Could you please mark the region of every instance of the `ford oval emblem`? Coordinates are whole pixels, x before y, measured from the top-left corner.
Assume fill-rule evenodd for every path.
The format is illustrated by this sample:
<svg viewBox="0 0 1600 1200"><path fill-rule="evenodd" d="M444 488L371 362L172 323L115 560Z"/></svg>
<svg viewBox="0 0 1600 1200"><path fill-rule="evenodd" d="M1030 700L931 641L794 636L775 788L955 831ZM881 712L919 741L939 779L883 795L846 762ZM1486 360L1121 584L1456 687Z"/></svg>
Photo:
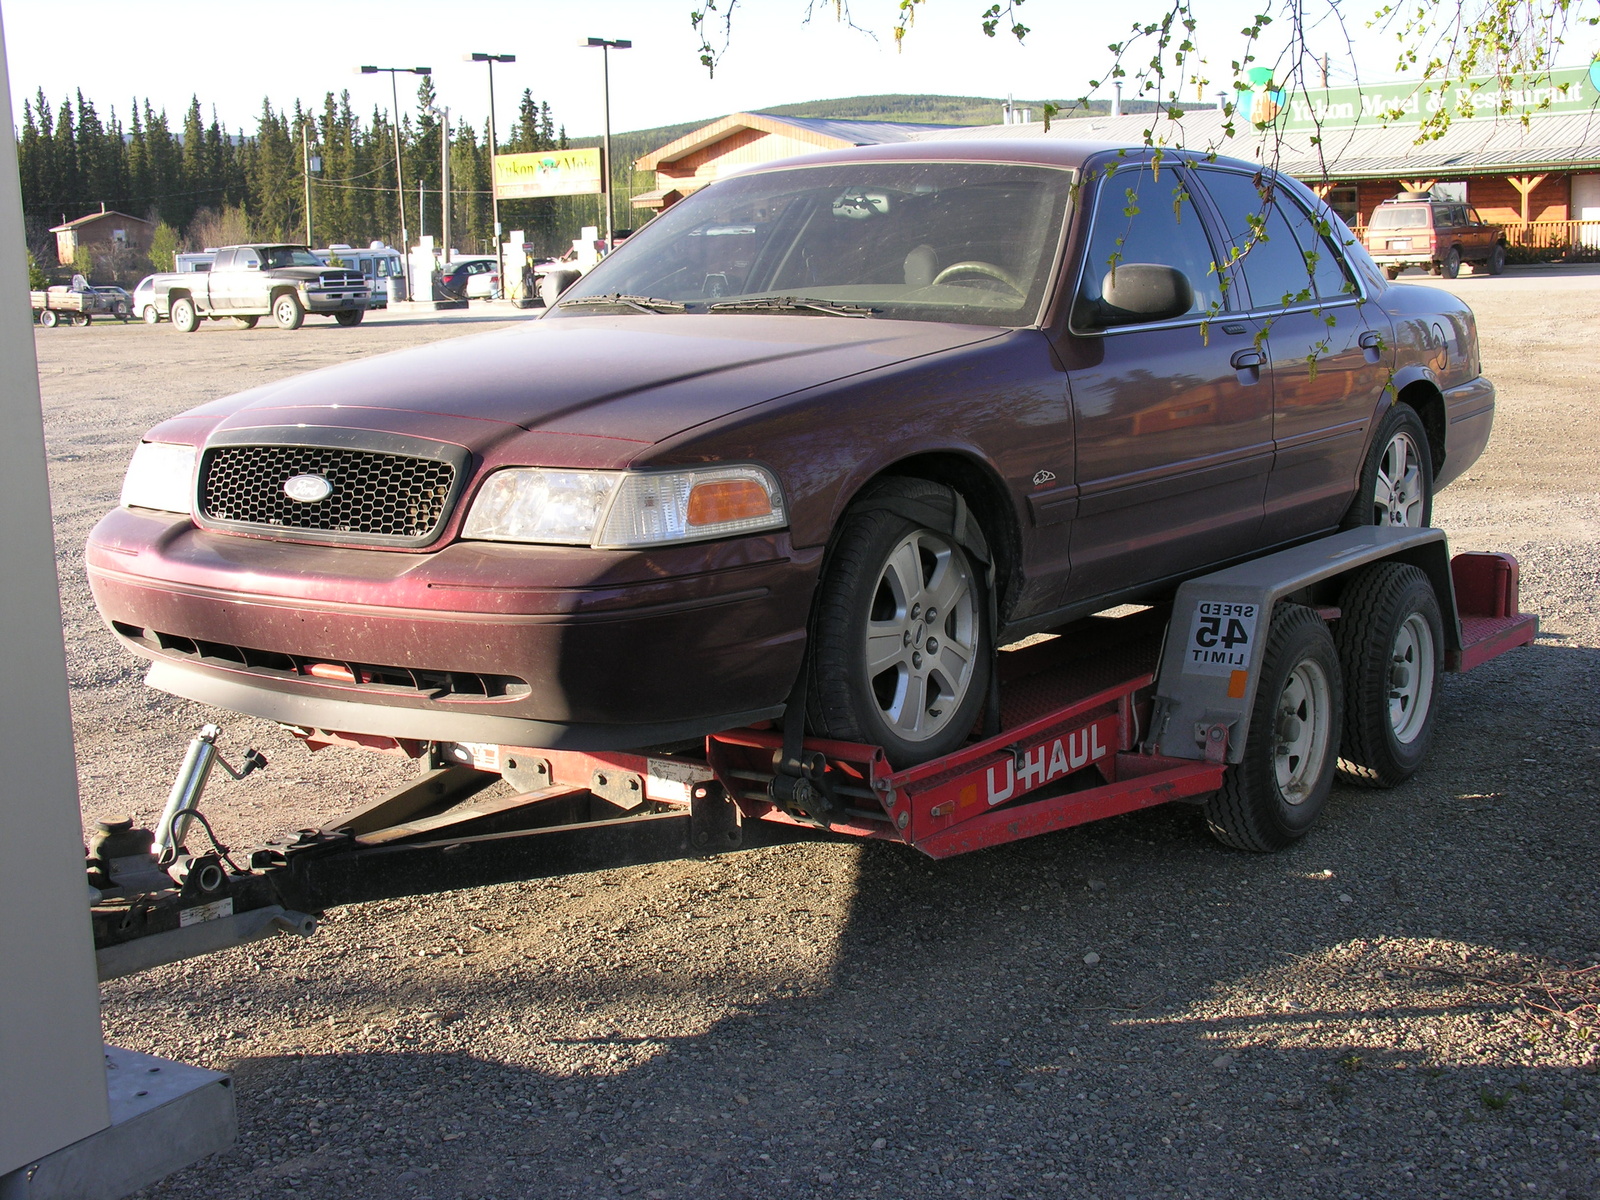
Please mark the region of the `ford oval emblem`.
<svg viewBox="0 0 1600 1200"><path fill-rule="evenodd" d="M333 490L333 485L327 478L314 474L301 474L288 478L283 485L283 491L291 499L297 502L306 504L317 503L327 498Z"/></svg>

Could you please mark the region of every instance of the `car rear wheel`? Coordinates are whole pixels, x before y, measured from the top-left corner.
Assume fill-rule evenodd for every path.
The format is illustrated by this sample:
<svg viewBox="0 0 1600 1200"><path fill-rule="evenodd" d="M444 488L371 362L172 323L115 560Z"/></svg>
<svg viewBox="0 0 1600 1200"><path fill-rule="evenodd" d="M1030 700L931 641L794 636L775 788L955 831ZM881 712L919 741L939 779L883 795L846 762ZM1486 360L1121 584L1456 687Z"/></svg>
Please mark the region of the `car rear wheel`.
<svg viewBox="0 0 1600 1200"><path fill-rule="evenodd" d="M335 319L340 326L347 327L352 327L360 324L364 316L364 310L347 310L335 312Z"/></svg>
<svg viewBox="0 0 1600 1200"><path fill-rule="evenodd" d="M808 725L818 736L882 746L893 766L904 767L943 755L960 746L971 733L987 693L991 645L985 577L966 549L951 537L894 508L898 502L942 508L953 498L949 489L922 480L890 478L870 491L845 517L822 582L806 670L810 671Z"/></svg>
<svg viewBox="0 0 1600 1200"><path fill-rule="evenodd" d="M257 325L259 318L258 316L251 315L249 316L238 316L231 318L236 326L243 329L254 329Z"/></svg>
<svg viewBox="0 0 1600 1200"><path fill-rule="evenodd" d="M1356 495L1341 524L1344 529L1375 525L1423 527L1430 523L1434 489L1431 453L1426 432L1416 411L1406 404L1395 404L1382 419L1360 476Z"/></svg>
<svg viewBox="0 0 1600 1200"><path fill-rule="evenodd" d="M192 300L184 297L172 300L170 307L170 320L175 330L185 334L194 332L199 327L199 318Z"/></svg>
<svg viewBox="0 0 1600 1200"><path fill-rule="evenodd" d="M1451 247L1443 259L1441 268L1444 278L1454 279L1459 276L1462 260L1459 248Z"/></svg>
<svg viewBox="0 0 1600 1200"><path fill-rule="evenodd" d="M160 320L160 315L157 309L152 305L146 305L141 314L144 323L154 326L158 324Z"/></svg>
<svg viewBox="0 0 1600 1200"><path fill-rule="evenodd" d="M284 292L273 301L273 317L279 327L286 330L295 330L301 327L305 312L297 296L290 292Z"/></svg>
<svg viewBox="0 0 1600 1200"><path fill-rule="evenodd" d="M1487 264L1487 270L1490 275L1499 275L1503 273L1506 264L1507 252L1505 245L1501 244L1496 244L1491 251Z"/></svg>
<svg viewBox="0 0 1600 1200"><path fill-rule="evenodd" d="M1422 764L1431 742L1444 643L1440 606L1430 581L1417 566L1385 561L1354 574L1340 593L1341 616L1334 629L1345 684L1346 702L1340 771L1350 782L1373 787L1393 787L1411 776Z"/></svg>
<svg viewBox="0 0 1600 1200"><path fill-rule="evenodd" d="M1301 605L1281 604L1273 616L1242 760L1226 769L1222 788L1206 803L1205 814L1210 831L1223 843L1238 849L1262 852L1280 849L1303 837L1316 821L1331 790L1338 756L1342 690L1339 662L1332 635L1314 611Z"/></svg>

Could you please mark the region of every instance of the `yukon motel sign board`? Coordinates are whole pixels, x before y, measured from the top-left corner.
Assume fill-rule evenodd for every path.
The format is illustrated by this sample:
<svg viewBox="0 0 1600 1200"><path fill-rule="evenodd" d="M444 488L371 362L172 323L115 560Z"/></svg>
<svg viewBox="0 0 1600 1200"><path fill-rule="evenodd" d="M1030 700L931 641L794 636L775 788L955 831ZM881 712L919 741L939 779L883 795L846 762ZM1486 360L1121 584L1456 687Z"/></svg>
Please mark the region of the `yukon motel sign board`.
<svg viewBox="0 0 1600 1200"><path fill-rule="evenodd" d="M494 156L493 185L496 196L501 200L572 195L597 194L602 191L599 147L498 155Z"/></svg>
<svg viewBox="0 0 1600 1200"><path fill-rule="evenodd" d="M1250 72L1249 86L1241 88L1238 100L1240 117L1259 127L1274 123L1287 130L1313 130L1418 123L1445 110L1453 120L1536 117L1540 115L1593 111L1600 100L1600 62L1586 68L1558 69L1508 80L1490 76L1424 83L1412 82L1290 91L1272 82L1270 69L1258 68Z"/></svg>

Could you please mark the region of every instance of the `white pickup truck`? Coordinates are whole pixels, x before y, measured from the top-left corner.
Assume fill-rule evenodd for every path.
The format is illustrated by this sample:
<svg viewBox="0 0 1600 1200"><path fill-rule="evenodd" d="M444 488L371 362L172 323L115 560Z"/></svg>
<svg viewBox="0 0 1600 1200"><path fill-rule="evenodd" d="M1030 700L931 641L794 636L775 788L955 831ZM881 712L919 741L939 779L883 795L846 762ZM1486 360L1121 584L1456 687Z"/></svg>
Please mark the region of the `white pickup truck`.
<svg viewBox="0 0 1600 1200"><path fill-rule="evenodd" d="M149 320L147 308L154 307L157 317L167 316L179 332L194 332L202 319L231 319L246 327L253 327L261 317L270 315L281 328L298 329L307 314L331 316L344 327L358 325L371 303L371 290L360 271L327 266L308 247L286 244L252 244L220 248L208 272L158 274L140 283L142 314Z"/></svg>

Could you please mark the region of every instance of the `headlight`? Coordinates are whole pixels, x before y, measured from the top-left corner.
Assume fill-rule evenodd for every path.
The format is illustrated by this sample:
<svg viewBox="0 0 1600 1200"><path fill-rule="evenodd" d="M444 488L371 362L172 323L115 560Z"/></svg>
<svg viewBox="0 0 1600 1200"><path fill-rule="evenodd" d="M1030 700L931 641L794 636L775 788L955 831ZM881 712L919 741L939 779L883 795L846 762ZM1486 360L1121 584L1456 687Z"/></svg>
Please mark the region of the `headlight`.
<svg viewBox="0 0 1600 1200"><path fill-rule="evenodd" d="M771 473L757 466L727 466L664 472L564 471L516 467L492 474L474 503L463 530L463 537L491 540L589 545L602 548L625 548L693 541L783 527L787 520L781 491Z"/></svg>
<svg viewBox="0 0 1600 1200"><path fill-rule="evenodd" d="M145 508L178 513L190 513L192 508L193 478L197 450L194 446L143 441L136 449L124 480L120 501L123 506Z"/></svg>

